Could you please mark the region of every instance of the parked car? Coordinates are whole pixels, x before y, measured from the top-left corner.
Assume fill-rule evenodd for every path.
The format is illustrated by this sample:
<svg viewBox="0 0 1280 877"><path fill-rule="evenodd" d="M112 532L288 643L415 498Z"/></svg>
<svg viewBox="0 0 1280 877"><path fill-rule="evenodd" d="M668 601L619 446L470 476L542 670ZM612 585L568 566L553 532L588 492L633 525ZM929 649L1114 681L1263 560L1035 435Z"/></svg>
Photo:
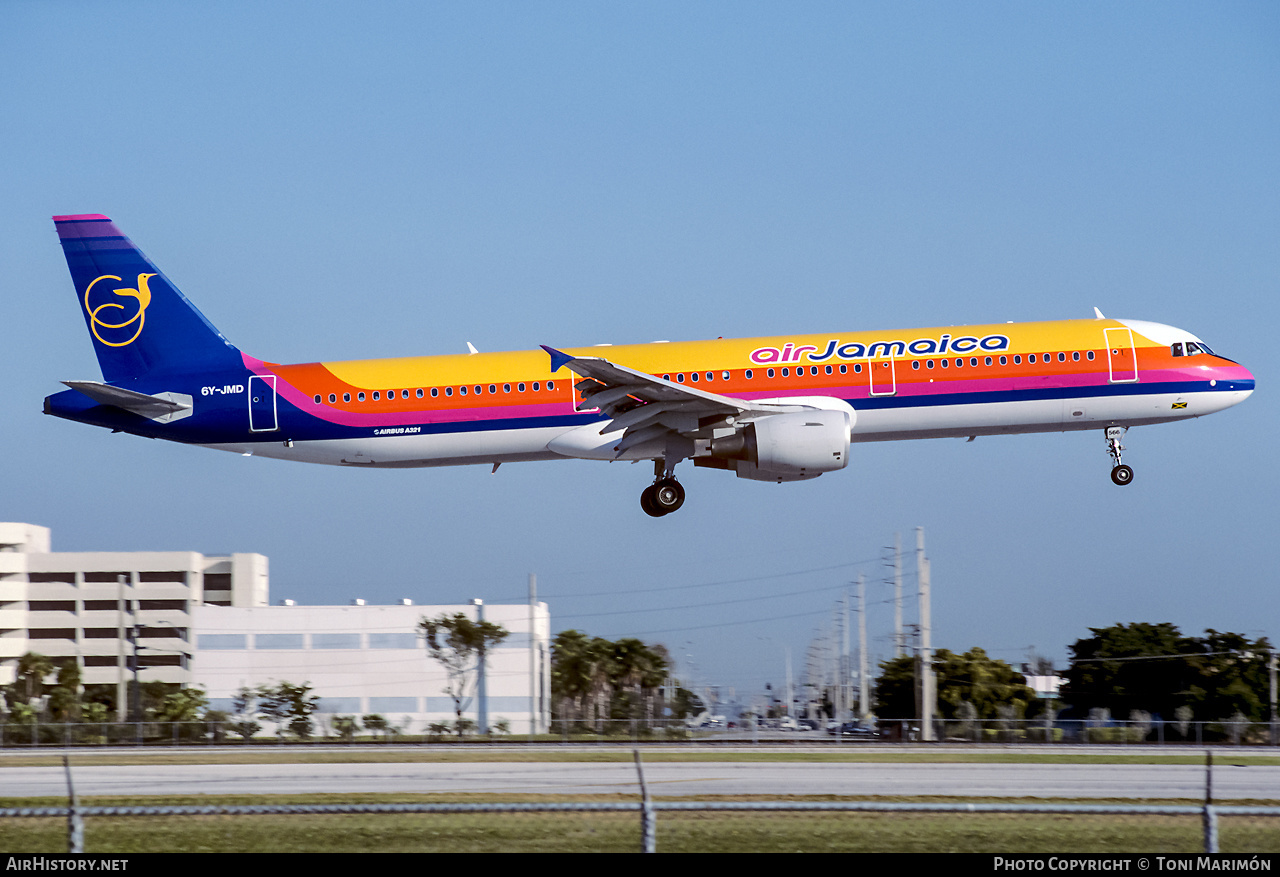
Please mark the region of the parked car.
<svg viewBox="0 0 1280 877"><path fill-rule="evenodd" d="M834 736L847 737L855 739L880 739L880 733L878 729L874 727L863 726L855 722L847 722L836 728L829 728L828 733Z"/></svg>

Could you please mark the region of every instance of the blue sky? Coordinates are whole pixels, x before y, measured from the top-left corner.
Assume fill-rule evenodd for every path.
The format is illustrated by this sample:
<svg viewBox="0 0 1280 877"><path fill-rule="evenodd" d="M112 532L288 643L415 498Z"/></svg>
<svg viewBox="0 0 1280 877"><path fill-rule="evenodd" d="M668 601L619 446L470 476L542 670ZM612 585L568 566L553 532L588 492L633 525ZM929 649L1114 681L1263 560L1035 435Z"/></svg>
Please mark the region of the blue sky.
<svg viewBox="0 0 1280 877"><path fill-rule="evenodd" d="M1089 627L1144 621L1280 637L1274 581L1277 416L1272 400L1280 263L1280 8L1270 3L308 3L17 2L6 3L0 35L0 242L4 303L0 518L51 526L56 550L258 551L271 557L273 596L305 602L519 600L533 571L557 626L666 643L696 684L719 683L745 694L781 677L783 645L800 658L857 572L868 574L873 654L887 657L892 620L881 550L923 525L933 563L935 645L1022 661L1030 650L1060 660ZM41 415L42 397L98 372L49 216L108 213L236 345L265 360L300 361L557 346L1086 317L1093 311L1180 325L1255 371L1259 389L1243 406L1201 421L1132 430L1126 443L1135 483L1115 488L1100 433L855 445L848 470L802 484L767 485L682 466L690 499L677 515L653 521L638 506L650 467L585 462L377 472L310 467L119 436Z"/></svg>

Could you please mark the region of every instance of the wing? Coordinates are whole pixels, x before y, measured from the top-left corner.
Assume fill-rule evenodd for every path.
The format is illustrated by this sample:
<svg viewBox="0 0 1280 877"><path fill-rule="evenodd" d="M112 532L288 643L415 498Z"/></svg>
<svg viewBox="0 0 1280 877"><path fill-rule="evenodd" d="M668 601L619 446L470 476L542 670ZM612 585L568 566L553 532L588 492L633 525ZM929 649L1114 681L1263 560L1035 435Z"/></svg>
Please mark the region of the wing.
<svg viewBox="0 0 1280 877"><path fill-rule="evenodd" d="M543 345L543 349L551 356L552 372L564 367L581 377L574 385L584 399L576 408L581 411L597 408L610 419L598 428L599 435L623 431L623 436L613 447L615 458L630 448L676 433L685 438L710 438L714 430L731 428L741 420L786 410L783 406L758 404L713 393L653 376L597 357L576 357Z"/></svg>

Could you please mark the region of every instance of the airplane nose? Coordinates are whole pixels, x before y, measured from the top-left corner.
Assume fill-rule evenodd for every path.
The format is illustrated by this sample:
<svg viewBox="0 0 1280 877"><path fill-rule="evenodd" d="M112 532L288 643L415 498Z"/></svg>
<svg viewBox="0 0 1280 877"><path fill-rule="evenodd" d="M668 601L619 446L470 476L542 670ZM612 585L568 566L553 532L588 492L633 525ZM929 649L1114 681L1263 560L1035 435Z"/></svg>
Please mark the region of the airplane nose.
<svg viewBox="0 0 1280 877"><path fill-rule="evenodd" d="M1234 397L1234 402L1241 401L1252 393L1255 387L1255 379L1253 373L1246 368L1235 363L1230 363L1214 370L1212 383L1217 390L1231 393Z"/></svg>

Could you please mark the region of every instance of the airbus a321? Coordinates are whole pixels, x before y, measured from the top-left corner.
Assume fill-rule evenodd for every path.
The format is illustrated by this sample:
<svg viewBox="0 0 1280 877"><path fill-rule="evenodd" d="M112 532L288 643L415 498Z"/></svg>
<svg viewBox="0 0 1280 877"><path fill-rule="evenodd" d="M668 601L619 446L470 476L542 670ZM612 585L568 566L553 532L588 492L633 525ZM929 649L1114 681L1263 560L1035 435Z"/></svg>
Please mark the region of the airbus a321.
<svg viewBox="0 0 1280 877"><path fill-rule="evenodd" d="M1095 429L1104 436L1116 485L1129 485L1134 471L1121 461L1122 437L1129 427L1195 418L1234 406L1254 391L1254 375L1183 329L1142 320L1085 319L598 347L448 355L284 365L253 358L230 343L105 215L53 216L104 380L65 380L69 389L45 398L45 413L118 431L251 455L344 466L406 468L564 459L653 462L653 481L641 492L641 508L655 518L679 510L686 496L674 470L684 460L753 480L782 482L810 479L847 467L851 445L858 442Z"/></svg>

